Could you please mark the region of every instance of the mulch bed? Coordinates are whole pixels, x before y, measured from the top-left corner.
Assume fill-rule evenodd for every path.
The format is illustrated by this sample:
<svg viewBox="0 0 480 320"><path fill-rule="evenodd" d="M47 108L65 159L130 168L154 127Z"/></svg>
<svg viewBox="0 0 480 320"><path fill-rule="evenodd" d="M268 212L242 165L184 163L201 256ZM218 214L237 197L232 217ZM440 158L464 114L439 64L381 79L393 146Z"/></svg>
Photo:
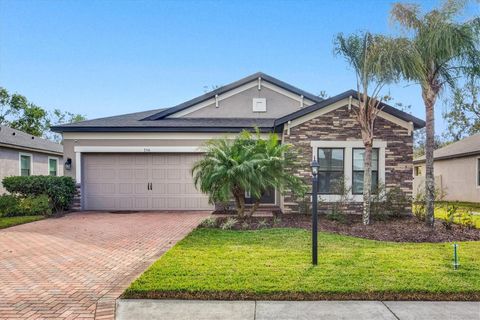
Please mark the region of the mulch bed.
<svg viewBox="0 0 480 320"><path fill-rule="evenodd" d="M434 228L430 228L416 218L411 216L396 218L389 218L385 220L373 220L370 225L364 226L360 215L344 215L342 222L329 220L325 215L319 215L318 230L344 235L352 236L375 240L399 242L441 242L464 241L480 241L480 229L471 229L455 225L449 230L446 229L441 220L436 220ZM311 216L307 215L291 214L293 215L281 215L276 218L272 217L250 217L242 218L232 216L239 221L233 226L232 230L255 230L269 228L300 228L311 230ZM230 217L217 217L217 227L226 221Z"/></svg>

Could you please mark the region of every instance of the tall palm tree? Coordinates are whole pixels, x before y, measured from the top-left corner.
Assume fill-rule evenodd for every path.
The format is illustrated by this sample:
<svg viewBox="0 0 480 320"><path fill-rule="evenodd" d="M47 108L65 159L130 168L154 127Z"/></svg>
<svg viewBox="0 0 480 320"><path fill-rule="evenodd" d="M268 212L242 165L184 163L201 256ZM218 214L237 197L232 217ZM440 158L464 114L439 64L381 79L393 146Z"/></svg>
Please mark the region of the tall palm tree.
<svg viewBox="0 0 480 320"><path fill-rule="evenodd" d="M478 66L480 54L478 47L479 35L478 30L479 18L464 22L455 21L466 1L456 0L448 0L438 9L422 14L419 5L395 3L391 11L391 17L407 31L407 37L398 39L403 43L403 50L399 51L398 65L406 79L420 84L426 113L426 142L425 146L426 166L425 184L426 204L426 224L432 228L434 224L434 208L435 190L433 158L435 132L434 127L434 109L438 96L444 88L454 86L457 78L473 67Z"/></svg>
<svg viewBox="0 0 480 320"><path fill-rule="evenodd" d="M381 90L387 84L398 79L398 69L395 65L395 56L398 49L399 42L394 39L380 35L374 35L367 32L363 33L353 34L345 37L342 33L337 35L334 42L334 50L335 54L343 56L354 70L356 75L358 108L351 108L359 125L365 150L364 155L363 208L363 222L365 225L370 223L370 218L372 175L371 164L372 166L372 152L374 136L374 127L376 118L381 109L382 100L386 98L381 96Z"/></svg>

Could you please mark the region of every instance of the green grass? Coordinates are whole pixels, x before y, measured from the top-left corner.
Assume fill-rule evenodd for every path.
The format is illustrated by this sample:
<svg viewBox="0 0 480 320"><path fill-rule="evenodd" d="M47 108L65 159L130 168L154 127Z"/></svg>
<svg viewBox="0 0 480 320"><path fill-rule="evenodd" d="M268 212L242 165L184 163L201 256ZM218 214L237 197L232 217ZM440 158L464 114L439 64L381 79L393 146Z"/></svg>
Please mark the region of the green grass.
<svg viewBox="0 0 480 320"><path fill-rule="evenodd" d="M0 229L7 228L13 226L27 223L43 219L45 217L40 215L39 215L36 215L32 216L27 216L7 217L0 217Z"/></svg>
<svg viewBox="0 0 480 320"><path fill-rule="evenodd" d="M224 231L216 229L197 229L184 239L157 261L127 289L123 296L133 298L259 299L456 299L463 300L480 299L480 242L461 242L459 246L461 268L457 272L452 269L452 243L400 243L382 242L325 233L319 233L319 265L312 268L310 253L311 236L308 231L300 229L274 229L255 231Z"/></svg>

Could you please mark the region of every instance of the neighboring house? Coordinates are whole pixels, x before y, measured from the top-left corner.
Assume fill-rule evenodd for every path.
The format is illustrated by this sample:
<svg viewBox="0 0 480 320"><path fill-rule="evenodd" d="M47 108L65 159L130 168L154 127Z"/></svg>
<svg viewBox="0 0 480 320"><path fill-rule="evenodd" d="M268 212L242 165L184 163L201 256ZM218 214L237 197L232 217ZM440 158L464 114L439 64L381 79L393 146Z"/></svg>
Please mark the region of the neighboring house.
<svg viewBox="0 0 480 320"><path fill-rule="evenodd" d="M8 176L50 175L59 176L63 175L63 145L38 137L23 132L6 126L0 126L0 180ZM6 192L0 183L0 194Z"/></svg>
<svg viewBox="0 0 480 320"><path fill-rule="evenodd" d="M434 151L434 171L436 188L443 193L443 200L455 201L480 202L480 133L464 139L441 148ZM425 155L414 160L414 193L423 193L425 181Z"/></svg>
<svg viewBox="0 0 480 320"><path fill-rule="evenodd" d="M235 135L243 129L258 127L262 133L275 132L282 143L291 143L298 149L300 170L296 173L310 181L310 162L315 156L321 164L319 180L320 191L324 200L333 202L338 196L331 193L333 183L343 176L349 185L353 182L351 209L359 212L362 199L363 156L361 135L352 110L356 104L356 92L351 90L328 99L323 99L262 73L257 73L171 108L153 110L56 126L52 130L63 133L64 149L64 161L72 163L72 170L65 173L75 178L81 186L82 209L101 210L189 210L212 209L207 196L198 192L192 182L191 170L193 163L201 158L202 145L209 139ZM406 194L412 194L413 129L424 127L424 121L384 104L376 125L374 172L374 181L384 182L387 187L399 186ZM276 191L262 199L262 203L279 206L284 212L298 212L298 203L289 195L281 196Z"/></svg>

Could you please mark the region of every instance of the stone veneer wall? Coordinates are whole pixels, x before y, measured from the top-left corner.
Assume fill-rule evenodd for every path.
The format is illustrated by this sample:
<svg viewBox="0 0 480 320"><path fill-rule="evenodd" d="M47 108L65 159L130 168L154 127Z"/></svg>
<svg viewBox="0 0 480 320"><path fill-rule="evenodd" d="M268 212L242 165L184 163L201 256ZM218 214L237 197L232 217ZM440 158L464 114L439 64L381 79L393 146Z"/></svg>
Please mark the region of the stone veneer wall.
<svg viewBox="0 0 480 320"><path fill-rule="evenodd" d="M305 122L290 129L290 136L284 131L284 142L294 145L298 153L298 168L296 175L304 178L307 183L311 184L311 174L310 163L312 159L312 149L310 142L314 140L334 141L361 140L361 132L352 112L346 106ZM413 168L413 137L406 128L400 126L377 116L375 127L375 139L387 141L387 146L385 150L385 185L387 189L398 185L407 196L412 196ZM284 197L284 205L283 212L288 213L299 213L298 200L293 198L288 192ZM350 213L362 213L362 202L351 202L344 210ZM331 208L332 203L320 202L318 211L323 212ZM405 209L411 212L411 206Z"/></svg>

